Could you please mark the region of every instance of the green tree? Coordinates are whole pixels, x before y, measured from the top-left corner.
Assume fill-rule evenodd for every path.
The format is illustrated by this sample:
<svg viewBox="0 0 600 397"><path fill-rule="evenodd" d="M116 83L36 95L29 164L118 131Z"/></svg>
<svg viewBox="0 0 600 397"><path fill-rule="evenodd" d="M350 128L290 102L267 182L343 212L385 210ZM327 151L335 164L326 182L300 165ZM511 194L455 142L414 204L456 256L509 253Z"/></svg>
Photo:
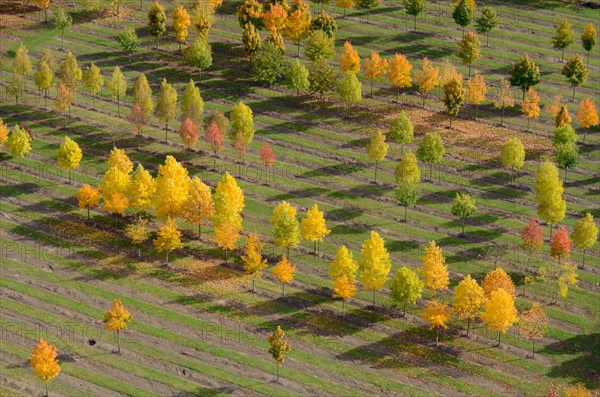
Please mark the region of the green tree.
<svg viewBox="0 0 600 397"><path fill-rule="evenodd" d="M522 59L513 66L509 81L512 86L520 87L523 92L523 99L525 99L525 93L532 87L536 85L540 82L540 73L538 65L525 54Z"/></svg>
<svg viewBox="0 0 600 397"><path fill-rule="evenodd" d="M120 45L122 50L128 55L129 61L131 64L131 55L138 49L139 43L139 39L133 27L128 27L117 35L117 40Z"/></svg>
<svg viewBox="0 0 600 397"><path fill-rule="evenodd" d="M229 136L233 144L242 145L246 148L252 141L254 136L255 130L252 110L241 101L232 109L230 116L231 127ZM244 151L241 151L243 157ZM244 158L242 158L243 162Z"/></svg>
<svg viewBox="0 0 600 397"><path fill-rule="evenodd" d="M480 41L476 34L472 32L467 32L463 37L458 43L459 49L455 54L461 59L463 63L468 65L468 76L470 79L471 73L471 66L480 56Z"/></svg>
<svg viewBox="0 0 600 397"><path fill-rule="evenodd" d="M395 180L397 184L402 180L404 180L412 183L416 183L420 182L420 171L418 166L416 157L411 150L407 150L403 155L395 171Z"/></svg>
<svg viewBox="0 0 600 397"><path fill-rule="evenodd" d="M596 44L596 40L597 36L596 31L593 24L589 24L584 28L581 39L583 48L587 51L588 55L587 60L587 66L589 66L589 60L590 52Z"/></svg>
<svg viewBox="0 0 600 397"><path fill-rule="evenodd" d="M442 86L443 94L442 99L446 107L447 114L451 116L450 121L450 129L452 126L452 121L458 113L461 105L464 100L465 92L462 83L462 76L454 76L453 78Z"/></svg>
<svg viewBox="0 0 600 397"><path fill-rule="evenodd" d="M117 100L118 111L118 115L120 118L120 101L123 96L125 96L127 88L127 82L123 74L118 66L115 66L111 78L106 82L106 86L112 98Z"/></svg>
<svg viewBox="0 0 600 397"><path fill-rule="evenodd" d="M261 45L252 58L251 63L255 79L270 86L278 79L284 75L284 66L283 62L284 58L283 54L280 49L270 42L266 42Z"/></svg>
<svg viewBox="0 0 600 397"><path fill-rule="evenodd" d="M243 29L242 36L242 40L244 47L244 51L246 55L251 56L260 48L261 40L259 32L255 25L251 23L247 23Z"/></svg>
<svg viewBox="0 0 600 397"><path fill-rule="evenodd" d="M417 272L403 265L396 273L392 280L392 283L390 287L390 294L392 299L399 304L403 306L403 316L405 316L407 303L415 304L417 299L421 298L424 288L424 284L418 275Z"/></svg>
<svg viewBox="0 0 600 397"><path fill-rule="evenodd" d="M496 28L500 24L500 19L497 15L496 8L489 6L485 6L480 17L475 20L476 26L476 31L481 34L486 34L486 46L489 46L489 32Z"/></svg>
<svg viewBox="0 0 600 397"><path fill-rule="evenodd" d="M360 9L367 10L367 22L369 19L369 14L370 10L376 8L379 4L380 0L356 0L355 8Z"/></svg>
<svg viewBox="0 0 600 397"><path fill-rule="evenodd" d="M134 104L139 105L142 112L148 121L154 109L154 104L152 96L152 91L145 75L143 73L138 76L133 87L132 95L134 99Z"/></svg>
<svg viewBox="0 0 600 397"><path fill-rule="evenodd" d="M321 11L316 17L312 19L309 30L311 31L321 30L331 38L334 38L335 33L338 28L337 24L333 16L325 12Z"/></svg>
<svg viewBox="0 0 600 397"><path fill-rule="evenodd" d="M465 27L470 24L473 18L473 12L472 8L468 5L466 0L459 0L454 9L452 15L455 23L462 27L463 35L465 31Z"/></svg>
<svg viewBox="0 0 600 397"><path fill-rule="evenodd" d="M556 32L552 39L552 44L555 49L561 50L561 61L564 60L564 50L572 44L574 40L574 33L571 26L570 21L563 19L556 29Z"/></svg>
<svg viewBox="0 0 600 397"><path fill-rule="evenodd" d="M573 128L570 124L566 124L555 128L552 142L555 146L561 144L575 144L578 140L578 136Z"/></svg>
<svg viewBox="0 0 600 397"><path fill-rule="evenodd" d="M24 44L20 44L16 51L14 60L11 67L12 71L24 77L29 74L32 70L32 63L28 53L28 49L26 48Z"/></svg>
<svg viewBox="0 0 600 397"><path fill-rule="evenodd" d="M567 179L567 170L574 167L577 163L579 158L577 145L573 143L563 143L555 146L555 160L558 166L565 170L565 182Z"/></svg>
<svg viewBox="0 0 600 397"><path fill-rule="evenodd" d="M512 137L507 143L502 146L500 156L500 162L504 167L508 167L513 169L513 173L511 173L511 183L514 182L514 169L522 169L524 165L525 156L525 152L524 147L520 139L516 137Z"/></svg>
<svg viewBox="0 0 600 397"><path fill-rule="evenodd" d="M569 83L573 88L573 93L572 100L574 100L576 87L583 84L587 79L588 73L588 69L584 63L583 60L579 54L575 54L575 55L569 58L563 67L561 74L564 75Z"/></svg>
<svg viewBox="0 0 600 397"><path fill-rule="evenodd" d="M34 79L36 86L40 92L43 92L44 98L44 105L47 106L47 96L48 90L54 86L55 74L46 61L42 60L37 64L37 69L34 75Z"/></svg>
<svg viewBox="0 0 600 397"><path fill-rule="evenodd" d="M432 169L434 164L439 164L442 160L445 153L445 149L441 136L436 132L428 132L423 138L420 143L416 153L418 159L423 162L430 164L430 181L432 178Z"/></svg>
<svg viewBox="0 0 600 397"><path fill-rule="evenodd" d="M559 177L558 171L554 163L546 161L539 166L535 173L536 179L535 192L536 190L536 200L538 204L537 212L540 217L550 225L550 235L552 231L552 225L559 222L564 218L566 209L566 202L562 196L564 189L563 184Z"/></svg>
<svg viewBox="0 0 600 397"><path fill-rule="evenodd" d="M289 259L289 252L290 248L296 248L299 244L301 235L300 232L300 224L297 218L297 211L295 207L283 200L274 210L270 222L273 227L274 233L273 241L278 248L283 249L287 249L287 256Z"/></svg>
<svg viewBox="0 0 600 397"><path fill-rule="evenodd" d="M386 139L385 135L379 130L377 130L372 133L371 138L369 142L366 147L367 152L369 159L375 162L375 181L377 181L377 176L378 162L386 157L389 146L385 141Z"/></svg>
<svg viewBox="0 0 600 397"><path fill-rule="evenodd" d="M356 73L352 72L346 72L340 81L337 87L337 90L341 100L347 104L347 114L350 115L350 104L353 103L360 102L362 99L362 85L357 77Z"/></svg>
<svg viewBox="0 0 600 397"><path fill-rule="evenodd" d="M393 121L391 125L388 133L388 137L394 142L400 145L403 145L412 143L414 138L414 128L412 123L404 111L401 112Z"/></svg>
<svg viewBox="0 0 600 397"><path fill-rule="evenodd" d="M212 64L212 49L210 45L206 40L198 39L187 49L185 54L188 65L198 68L201 72L209 68Z"/></svg>
<svg viewBox="0 0 600 397"><path fill-rule="evenodd" d="M165 123L165 141L169 140L167 134L169 121L175 119L177 116L177 92L167 81L165 77L161 84L160 90L157 96L156 105L154 112L154 114L157 118Z"/></svg>
<svg viewBox="0 0 600 397"><path fill-rule="evenodd" d="M156 0L152 5L148 13L148 26L150 34L156 38L156 50L159 46L159 38L166 33L166 16L164 7Z"/></svg>
<svg viewBox="0 0 600 397"><path fill-rule="evenodd" d="M17 105L19 102L19 98L24 98L24 79L22 75L14 73L10 79L6 88L7 95L14 97Z"/></svg>
<svg viewBox="0 0 600 397"><path fill-rule="evenodd" d="M65 11L63 7L58 7L54 14L54 25L55 29L61 31L61 50L65 49L64 48L64 36L65 32L69 31L72 25L72 18L70 14Z"/></svg>
<svg viewBox="0 0 600 397"><path fill-rule="evenodd" d="M199 89L193 80L190 80L186 87L182 101L181 106L181 111L183 119L187 118L191 119L196 126L201 127L202 125L204 110L204 102Z"/></svg>
<svg viewBox="0 0 600 397"><path fill-rule="evenodd" d="M477 212L477 208L474 201L469 194L456 193L455 199L451 208L451 214L460 218L462 222L462 229L461 233L464 233L465 218L475 215Z"/></svg>
<svg viewBox="0 0 600 397"><path fill-rule="evenodd" d="M83 71L82 76L82 82L84 87L86 91L92 95L93 99L93 106L95 110L95 104L96 98L98 94L101 90L104 85L104 80L102 76L99 68L93 63Z"/></svg>
<svg viewBox="0 0 600 397"><path fill-rule="evenodd" d="M296 91L297 94L308 90L310 85L309 82L309 73L307 68L297 59L290 64L286 70L285 74L286 78L286 85L292 90Z"/></svg>
<svg viewBox="0 0 600 397"><path fill-rule="evenodd" d="M404 7L407 14L413 16L414 20L414 29L416 32L416 21L418 16L422 13L425 8L426 0L403 0Z"/></svg>
<svg viewBox="0 0 600 397"><path fill-rule="evenodd" d="M324 59L320 59L309 64L309 91L312 93L318 93L321 99L327 93L331 92L337 84L337 71Z"/></svg>
<svg viewBox="0 0 600 397"><path fill-rule="evenodd" d="M395 191L394 190L395 197L401 205L405 207L404 216L405 223L407 219L407 210L408 206L412 206L416 204L419 198L420 193L419 184L406 178L403 178L398 181Z"/></svg>
<svg viewBox="0 0 600 397"><path fill-rule="evenodd" d="M327 60L331 59L335 55L334 42L334 38L329 36L323 30L314 30L309 35L305 42L305 56L312 61L317 61L322 59Z"/></svg>

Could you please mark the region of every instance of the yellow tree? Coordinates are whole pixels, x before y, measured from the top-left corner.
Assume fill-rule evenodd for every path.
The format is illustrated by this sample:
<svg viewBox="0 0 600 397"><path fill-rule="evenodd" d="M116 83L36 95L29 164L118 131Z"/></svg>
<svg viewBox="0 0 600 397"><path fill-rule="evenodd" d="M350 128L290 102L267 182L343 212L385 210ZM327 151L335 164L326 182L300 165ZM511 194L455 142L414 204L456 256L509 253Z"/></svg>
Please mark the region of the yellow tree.
<svg viewBox="0 0 600 397"><path fill-rule="evenodd" d="M586 249L592 247L597 240L598 236L598 228L594 221L594 217L590 213L586 213L586 214L576 225L571 235L572 240L575 247L579 249L583 250L583 260L582 267L585 266L585 259Z"/></svg>
<svg viewBox="0 0 600 397"><path fill-rule="evenodd" d="M563 397L593 397L593 395L591 391L586 388L583 384L579 383L577 385L573 385L566 387L563 391Z"/></svg>
<svg viewBox="0 0 600 397"><path fill-rule="evenodd" d="M404 55L397 53L393 57L389 62L389 67L387 71L388 78L390 82L393 86L397 88L397 102L399 102L400 88L406 88L411 87L411 75L412 65L408 61Z"/></svg>
<svg viewBox="0 0 600 397"><path fill-rule="evenodd" d="M82 156L82 152L76 142L71 139L66 135L59 148L57 155L57 163L59 167L63 169L67 169L69 173L69 184L72 180L72 170L78 167L80 163Z"/></svg>
<svg viewBox="0 0 600 397"><path fill-rule="evenodd" d="M324 218L323 212L318 210L318 205L315 203L311 209L307 213L306 218L302 219L300 225L302 237L306 240L314 242L314 253L317 254L317 242L322 242L324 237L332 231L326 228L326 222Z"/></svg>
<svg viewBox="0 0 600 397"><path fill-rule="evenodd" d="M279 3L275 3L264 13L262 17L262 21L265 27L270 31L275 33L277 32L281 32L285 25L287 17L287 12L283 6Z"/></svg>
<svg viewBox="0 0 600 397"><path fill-rule="evenodd" d="M189 190L190 181L187 169L183 166L172 156L168 155L165 160L164 164L159 166L158 173L156 180L156 193L154 199L154 204L156 215L160 220L170 216L175 217L182 215L184 211L184 204L186 203Z"/></svg>
<svg viewBox="0 0 600 397"><path fill-rule="evenodd" d="M417 272L403 265L396 273L393 279L390 288L390 294L393 300L403 306L403 316L406 316L406 307L407 303L415 304L417 299L421 298L424 286L423 282L418 276Z"/></svg>
<svg viewBox="0 0 600 397"><path fill-rule="evenodd" d="M589 128L599 125L599 117L596 109L595 104L590 98L586 98L581 101L579 106L577 114L577 118L579 123L584 129L584 134L582 142L585 143L586 133Z"/></svg>
<svg viewBox="0 0 600 397"><path fill-rule="evenodd" d="M292 265L289 261L286 256L283 256L273 269L273 273L282 284L282 294L285 298L285 284L289 284L293 281L295 270L296 272L296 267Z"/></svg>
<svg viewBox="0 0 600 397"><path fill-rule="evenodd" d="M358 265L354 259L351 251L349 251L347 247L344 245L338 249L333 261L330 264L328 273L331 280L333 281L337 279L342 276L346 276L347 280L351 283L354 284L356 280L356 276Z"/></svg>
<svg viewBox="0 0 600 397"><path fill-rule="evenodd" d="M241 257L246 274L252 276L252 291L255 292L255 282L256 278L260 277L261 271L267 268L267 259L263 259L261 252L264 245L257 233L252 233L248 236L246 245L244 249L244 256Z"/></svg>
<svg viewBox="0 0 600 397"><path fill-rule="evenodd" d="M125 231L125 235L130 239L132 243L138 246L138 257L141 257L141 246L145 241L149 239L150 235L150 231L148 228L148 220L140 216L136 218L134 222L128 225Z"/></svg>
<svg viewBox="0 0 600 397"><path fill-rule="evenodd" d="M501 116L501 126L503 124L505 109L514 107L514 99L512 93L510 84L507 79L502 79L500 87L498 89L494 98L494 106L502 111Z"/></svg>
<svg viewBox="0 0 600 397"><path fill-rule="evenodd" d="M484 278L482 285L483 291L488 299L492 293L498 289L503 289L511 296L515 297L515 286L510 276L505 272L503 268L499 267L492 271L487 274Z"/></svg>
<svg viewBox="0 0 600 397"><path fill-rule="evenodd" d="M341 8L343 9L343 18L347 17L346 16L346 10L349 9L353 8L355 4L355 0L336 0L336 5Z"/></svg>
<svg viewBox="0 0 600 397"><path fill-rule="evenodd" d="M434 66L427 57L424 57L420 70L415 70L414 77L415 82L423 98L422 105L425 105L426 98L429 92L435 88L439 83L438 79L439 73L439 67Z"/></svg>
<svg viewBox="0 0 600 397"><path fill-rule="evenodd" d="M332 281L333 291L333 298L342 298L342 317L344 317L345 301L352 297L356 294L356 287L354 282L349 281L347 275L342 275Z"/></svg>
<svg viewBox="0 0 600 397"><path fill-rule="evenodd" d="M284 338L285 334L280 325L278 325L275 331L268 338L270 346L269 352L272 356L276 364L277 370L277 381L279 381L279 366L284 363L284 356L291 350L291 346Z"/></svg>
<svg viewBox="0 0 600 397"><path fill-rule="evenodd" d="M357 50L353 48L352 44L348 41L345 41L339 61L340 68L343 73L349 72L358 73L360 70L360 57Z"/></svg>
<svg viewBox="0 0 600 397"><path fill-rule="evenodd" d="M536 178L536 183L535 187L536 195L536 200L538 204L537 212L540 217L550 225L550 235L552 231L552 225L559 222L564 218L566 209L566 202L562 196L564 190L562 182L559 177L558 170L555 164L549 161L544 161L539 167L535 174Z"/></svg>
<svg viewBox="0 0 600 397"><path fill-rule="evenodd" d="M156 193L156 183L150 172L145 169L141 163L139 163L132 175L131 182L128 187L127 194L130 207L139 209L144 212L149 210L152 206L154 197Z"/></svg>
<svg viewBox="0 0 600 397"><path fill-rule="evenodd" d="M388 66L388 62L385 58L381 58L379 54L373 51L370 56L364 60L364 72L366 79L370 81L370 85L371 97L373 94L373 82L379 80L382 76L386 75Z"/></svg>
<svg viewBox="0 0 600 397"><path fill-rule="evenodd" d="M527 117L527 129L530 125L530 120L533 118L538 118L540 113L540 107L539 105L540 97L537 92L534 88L530 87L527 92L525 98L521 103L521 110L523 114Z"/></svg>
<svg viewBox="0 0 600 397"><path fill-rule="evenodd" d="M116 166L112 166L106 171L101 184L100 188L105 199L112 197L114 193L115 194L126 195L131 179L130 175L124 172Z"/></svg>
<svg viewBox="0 0 600 397"><path fill-rule="evenodd" d="M88 184L84 184L80 189L76 197L78 201L79 208L87 208L87 219L90 220L90 208L98 205L101 195L100 190L95 188Z"/></svg>
<svg viewBox="0 0 600 397"><path fill-rule="evenodd" d="M520 138L514 137L502 146L500 155L499 159L501 164L506 167L512 168L513 172L511 174L511 183L514 182L514 169L523 169L525 158L525 150Z"/></svg>
<svg viewBox="0 0 600 397"><path fill-rule="evenodd" d="M306 38L310 32L310 28L311 20L310 11L306 8L301 7L289 13L285 22L283 29L283 34L289 39L297 45L297 55L299 58L300 50L300 42Z"/></svg>
<svg viewBox="0 0 600 397"><path fill-rule="evenodd" d="M174 250L183 247L180 238L182 234L177 228L174 220L170 217L168 217L164 225L159 228L157 234L157 238L153 240L153 244L158 253L165 252L166 254L166 263L168 266L169 257L169 253Z"/></svg>
<svg viewBox="0 0 600 397"><path fill-rule="evenodd" d="M288 258L290 248L296 248L300 241L300 226L296 216L297 212L295 207L283 200L274 210L270 222L274 230L274 242L278 248L282 249L286 248Z"/></svg>
<svg viewBox="0 0 600 397"><path fill-rule="evenodd" d="M72 103L73 95L72 91L67 85L62 82L59 82L57 88L57 94L55 98L55 106L57 110L63 114L63 124L66 125L66 115L67 111L70 113Z"/></svg>
<svg viewBox="0 0 600 397"><path fill-rule="evenodd" d="M419 269L419 273L423 276L425 288L429 290L431 296L434 296L438 290L444 290L448 289L449 281L448 271L442 251L442 249L436 245L435 241L430 241L429 245L425 248L424 256L423 254L420 259L423 266Z"/></svg>
<svg viewBox="0 0 600 397"><path fill-rule="evenodd" d="M225 263L227 263L228 257L228 251L237 249L237 242L240 238L241 226L241 219L238 219L240 214L236 214L236 216L232 218L228 218L226 222L218 224L214 229L215 234L214 239L215 243L222 249L225 251Z"/></svg>
<svg viewBox="0 0 600 397"><path fill-rule="evenodd" d="M3 121L1 117L0 118L0 145L4 145L8 139L9 132L8 125L6 125Z"/></svg>
<svg viewBox="0 0 600 397"><path fill-rule="evenodd" d="M429 329L431 330L435 329L436 335L436 346L439 345L439 330L440 328L444 329L448 328L446 324L452 312L447 303L443 302L434 299L429 301L425 309L422 313L422 318L426 320L430 325Z"/></svg>
<svg viewBox="0 0 600 397"><path fill-rule="evenodd" d="M120 331L126 330L129 322L131 322L132 316L130 312L125 308L120 299L115 298L112 303L112 310L104 313L103 322L107 329L115 332L117 336L117 341L118 347L117 351L119 354L121 350L120 339Z"/></svg>
<svg viewBox="0 0 600 397"><path fill-rule="evenodd" d="M453 313L461 320L467 320L467 336L469 335L470 323L478 314L486 299L483 288L478 284L476 280L467 275L454 289L453 298Z"/></svg>
<svg viewBox="0 0 600 397"><path fill-rule="evenodd" d="M11 155L19 159L19 163L22 164L22 159L25 155L31 151L31 138L29 134L25 129L20 127L17 124L11 132L6 142L6 145Z"/></svg>
<svg viewBox="0 0 600 397"><path fill-rule="evenodd" d="M119 149L114 147L111 151L106 163L110 167L117 167L121 171L126 174L130 174L133 169L133 164L123 149Z"/></svg>
<svg viewBox="0 0 600 397"><path fill-rule="evenodd" d="M48 22L48 16L47 11L50 5L51 1L52 0L36 0L36 2L44 11L44 18L45 22Z"/></svg>
<svg viewBox="0 0 600 397"><path fill-rule="evenodd" d="M416 157L411 150L407 150L403 155L395 171L395 180L397 184L403 181L414 184L421 182L420 175L420 170L418 166Z"/></svg>
<svg viewBox="0 0 600 397"><path fill-rule="evenodd" d="M35 374L45 385L45 395L48 396L48 382L58 375L61 369L58 361L56 358L58 354L57 348L51 345L45 339L40 339L38 345L33 349L31 358L29 364Z"/></svg>
<svg viewBox="0 0 600 397"><path fill-rule="evenodd" d="M187 200L183 207L184 218L189 222L198 226L198 236L201 237L201 225L214 217L215 211L210 188L197 177L194 177L190 182Z"/></svg>
<svg viewBox="0 0 600 397"><path fill-rule="evenodd" d="M466 97L466 101L473 103L475 106L475 118L477 121L477 114L478 106L485 101L487 93L489 88L482 74L476 71L473 77L467 80Z"/></svg>
<svg viewBox="0 0 600 397"><path fill-rule="evenodd" d="M179 50L181 53L181 45L186 39L188 35L190 22L190 17L187 11L183 5L179 4L173 11L171 16L172 18L173 28L175 32L175 39L179 44Z"/></svg>
<svg viewBox="0 0 600 397"><path fill-rule="evenodd" d="M371 160L375 162L375 181L377 181L377 176L378 162L386 157L389 146L386 142L386 137L381 130L377 130L372 133L371 138L369 142L366 147L368 156Z"/></svg>
<svg viewBox="0 0 600 397"><path fill-rule="evenodd" d="M512 325L518 321L517 312L514 302L514 297L508 293L502 288L500 288L492 292L486 303L484 311L481 313L480 317L491 330L498 331L498 340L497 345L501 344L500 343L501 334L505 333Z"/></svg>
<svg viewBox="0 0 600 397"><path fill-rule="evenodd" d="M237 184L236 180L230 174L226 172L217 185L213 198L215 215L214 215L212 224L215 229L222 224L234 220L234 221L239 220L239 226L241 230L241 220L239 217L239 213L241 213L244 207L244 196L242 191Z"/></svg>
<svg viewBox="0 0 600 397"><path fill-rule="evenodd" d="M532 341L532 357L535 357L535 342L543 338L546 334L548 326L548 318L538 302L534 302L530 309L522 313L519 322L519 333L524 339Z"/></svg>
<svg viewBox="0 0 600 397"><path fill-rule="evenodd" d="M128 200L126 195L122 193L115 193L108 195L104 194L104 203L103 210L109 213L114 214L120 214L122 217L128 206ZM115 222L116 224L116 217Z"/></svg>
<svg viewBox="0 0 600 397"><path fill-rule="evenodd" d="M365 290L373 292L373 306L375 306L375 295L376 291L383 289L389 273L391 269L391 262L388 251L385 247L384 239L375 231L371 231L369 239L364 242L362 246L358 267L360 271L359 279Z"/></svg>
<svg viewBox="0 0 600 397"><path fill-rule="evenodd" d="M565 105L561 105L558 111L555 116L555 127L559 127L571 124L572 119L567 106Z"/></svg>

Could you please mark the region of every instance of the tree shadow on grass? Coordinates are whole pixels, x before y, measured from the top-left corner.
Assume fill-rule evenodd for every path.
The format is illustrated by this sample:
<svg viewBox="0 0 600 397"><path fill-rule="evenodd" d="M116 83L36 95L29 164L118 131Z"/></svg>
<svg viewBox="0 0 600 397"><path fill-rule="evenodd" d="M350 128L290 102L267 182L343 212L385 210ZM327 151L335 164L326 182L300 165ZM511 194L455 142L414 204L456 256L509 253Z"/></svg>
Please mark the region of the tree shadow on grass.
<svg viewBox="0 0 600 397"><path fill-rule="evenodd" d="M573 356L559 364L552 367L546 376L553 378L574 378L576 382L582 382L588 389L598 390L600 387L600 332L581 335L577 335L564 341L556 342L546 346L541 352L550 356L560 359L562 355Z"/></svg>

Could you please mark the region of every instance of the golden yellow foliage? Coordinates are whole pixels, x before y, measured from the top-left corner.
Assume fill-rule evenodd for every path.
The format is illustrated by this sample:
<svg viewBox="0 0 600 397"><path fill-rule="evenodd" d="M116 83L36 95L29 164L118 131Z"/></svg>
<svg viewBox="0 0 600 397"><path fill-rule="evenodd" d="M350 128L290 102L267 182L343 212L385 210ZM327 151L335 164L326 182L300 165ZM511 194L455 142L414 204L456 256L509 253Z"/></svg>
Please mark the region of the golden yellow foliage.
<svg viewBox="0 0 600 397"><path fill-rule="evenodd" d="M34 374L39 377L42 382L47 382L49 381L59 374L61 368L57 359L56 358L58 354L57 348L49 344L44 339L40 339L38 345L33 350L29 365L33 370Z"/></svg>
<svg viewBox="0 0 600 397"><path fill-rule="evenodd" d="M424 277L424 285L429 291L433 297L438 290L447 290L449 283L449 279L447 266L445 266L445 260L441 248L437 247L435 241L431 241L425 249L424 255L420 258L423 266L419 269L419 273Z"/></svg>

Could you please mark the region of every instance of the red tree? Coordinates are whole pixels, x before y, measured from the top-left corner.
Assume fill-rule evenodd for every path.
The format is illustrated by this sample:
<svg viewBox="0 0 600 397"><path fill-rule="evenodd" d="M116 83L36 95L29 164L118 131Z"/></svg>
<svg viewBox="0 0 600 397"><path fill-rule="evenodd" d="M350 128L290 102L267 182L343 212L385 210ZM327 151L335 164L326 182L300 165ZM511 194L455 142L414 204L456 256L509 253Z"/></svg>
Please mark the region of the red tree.
<svg viewBox="0 0 600 397"><path fill-rule="evenodd" d="M181 124L179 131L180 136L182 140L189 149L194 147L199 137L198 129L197 127L190 118L186 118Z"/></svg>
<svg viewBox="0 0 600 397"><path fill-rule="evenodd" d="M564 226L560 226L553 234L551 240L551 256L558 259L560 263L560 261L569 257L571 251L571 247L572 241L569 237L567 230Z"/></svg>
<svg viewBox="0 0 600 397"><path fill-rule="evenodd" d="M543 245L543 230L535 218L530 218L528 223L521 232L521 235L524 249L531 255L532 254L540 251Z"/></svg>
<svg viewBox="0 0 600 397"><path fill-rule="evenodd" d="M223 148L223 132L216 122L214 120L205 131L205 138L210 145L212 145L214 154L216 157L218 154Z"/></svg>
<svg viewBox="0 0 600 397"><path fill-rule="evenodd" d="M263 164L267 169L268 170L269 166L272 170L275 160L275 155L274 151L268 144L264 143L263 142L260 154L261 159Z"/></svg>
<svg viewBox="0 0 600 397"><path fill-rule="evenodd" d="M139 105L135 104L132 108L129 117L128 115L128 120L131 125L133 131L137 133L138 137L138 147L139 149L142 133L142 129L149 123L146 116Z"/></svg>

